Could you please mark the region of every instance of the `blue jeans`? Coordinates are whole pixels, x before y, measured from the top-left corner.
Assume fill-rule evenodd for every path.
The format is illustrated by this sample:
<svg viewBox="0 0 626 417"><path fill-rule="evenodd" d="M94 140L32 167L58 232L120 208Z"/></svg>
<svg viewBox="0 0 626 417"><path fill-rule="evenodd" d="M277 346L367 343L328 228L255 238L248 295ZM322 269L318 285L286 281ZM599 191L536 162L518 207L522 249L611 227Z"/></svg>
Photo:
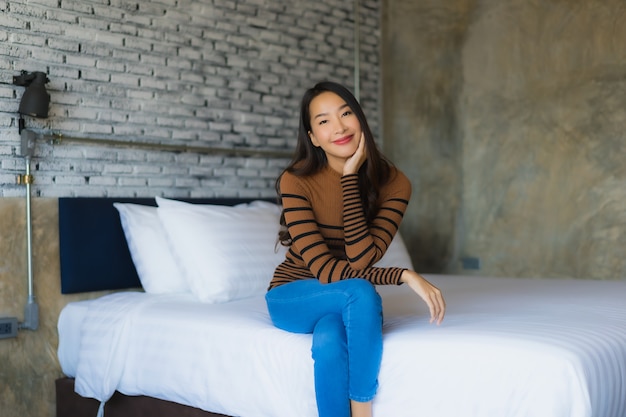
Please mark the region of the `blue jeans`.
<svg viewBox="0 0 626 417"><path fill-rule="evenodd" d="M286 331L297 333L312 333L312 355L314 362L315 390L319 417L350 417L350 399L361 402L367 402L374 398L378 385L378 376L382 355L382 303L380 297L371 283L363 279L349 279L329 284L322 284L316 279L305 279L275 287L265 295L270 316L275 326Z"/></svg>

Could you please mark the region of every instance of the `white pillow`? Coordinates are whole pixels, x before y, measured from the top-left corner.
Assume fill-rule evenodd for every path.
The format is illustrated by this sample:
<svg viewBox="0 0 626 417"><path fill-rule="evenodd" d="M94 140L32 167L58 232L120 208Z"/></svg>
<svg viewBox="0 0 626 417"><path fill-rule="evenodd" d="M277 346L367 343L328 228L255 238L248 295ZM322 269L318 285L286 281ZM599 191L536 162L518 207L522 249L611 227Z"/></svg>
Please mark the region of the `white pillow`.
<svg viewBox="0 0 626 417"><path fill-rule="evenodd" d="M377 267L395 267L406 268L412 270L414 270L412 262L402 237L398 231L394 237L389 247L383 256L374 266Z"/></svg>
<svg viewBox="0 0 626 417"><path fill-rule="evenodd" d="M118 210L123 229L133 262L144 290L148 293L182 293L190 291L185 279L172 254L163 228L157 213L157 207L126 203L113 203L114 207Z"/></svg>
<svg viewBox="0 0 626 417"><path fill-rule="evenodd" d="M264 294L272 278L276 266L284 260L286 249L280 245L276 246L279 223L280 208L275 204L260 201L236 206L206 205L188 203L156 197L158 205L158 215L169 239L170 244L192 292L203 302L218 303Z"/></svg>

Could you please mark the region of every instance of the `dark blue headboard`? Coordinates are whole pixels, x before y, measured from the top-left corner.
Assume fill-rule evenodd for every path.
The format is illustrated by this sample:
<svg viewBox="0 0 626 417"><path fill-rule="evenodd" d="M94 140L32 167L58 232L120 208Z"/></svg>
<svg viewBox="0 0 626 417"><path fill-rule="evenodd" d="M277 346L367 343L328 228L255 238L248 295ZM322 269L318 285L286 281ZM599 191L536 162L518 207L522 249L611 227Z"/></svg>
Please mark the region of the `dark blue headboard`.
<svg viewBox="0 0 626 417"><path fill-rule="evenodd" d="M117 209L113 206L114 202L132 203L156 206L154 198L59 198L59 228L60 248L61 292L65 294L107 290L142 288L128 249ZM179 200L201 204L211 204L232 205L251 201L251 199L237 198L198 198Z"/></svg>

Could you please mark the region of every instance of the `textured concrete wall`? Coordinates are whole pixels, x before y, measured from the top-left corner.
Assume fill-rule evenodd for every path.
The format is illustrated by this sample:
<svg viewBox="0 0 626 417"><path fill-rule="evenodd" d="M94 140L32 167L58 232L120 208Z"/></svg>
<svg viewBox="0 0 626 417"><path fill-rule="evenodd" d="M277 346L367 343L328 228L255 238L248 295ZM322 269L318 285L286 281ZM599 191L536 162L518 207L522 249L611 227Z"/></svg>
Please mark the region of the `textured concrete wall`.
<svg viewBox="0 0 626 417"><path fill-rule="evenodd" d="M566 276L612 279L626 278L626 165L624 161L626 122L626 25L626 5L620 0L598 1L485 2L476 11L463 49L464 85L462 97L464 212L465 235L463 248L466 254L482 257L485 271L492 274L534 276Z"/></svg>
<svg viewBox="0 0 626 417"><path fill-rule="evenodd" d="M33 253L35 260L33 264L34 290L40 310L39 327L36 331L28 330L18 331L18 338L0 339L0 415L4 417L39 416L51 417L55 415L54 380L62 375L57 358L58 336L56 326L60 310L68 302L80 299L86 299L105 294L105 292L74 295L61 295L60 289L58 221L57 199L33 199L32 209L33 239ZM27 298L26 240L25 231L26 220L24 198L0 198L0 252L2 256L0 267L0 317L17 317L21 322Z"/></svg>
<svg viewBox="0 0 626 417"><path fill-rule="evenodd" d="M410 172L416 189L406 230L419 269L503 276L571 277L601 279L625 279L626 275L626 164L622 161L625 149L626 97L626 25L626 6L622 0L568 1L492 0L429 1L387 0L383 16L384 131L386 148L402 168ZM462 257L479 257L481 270L463 270Z"/></svg>
<svg viewBox="0 0 626 417"><path fill-rule="evenodd" d="M411 251L414 263L422 273L446 270L457 254L455 241L461 200L461 142L458 117L459 96L461 92L463 67L461 50L468 23L467 1L425 1L389 0L384 4L382 17L383 41L382 51L384 151L409 176L413 185L413 196L401 229Z"/></svg>

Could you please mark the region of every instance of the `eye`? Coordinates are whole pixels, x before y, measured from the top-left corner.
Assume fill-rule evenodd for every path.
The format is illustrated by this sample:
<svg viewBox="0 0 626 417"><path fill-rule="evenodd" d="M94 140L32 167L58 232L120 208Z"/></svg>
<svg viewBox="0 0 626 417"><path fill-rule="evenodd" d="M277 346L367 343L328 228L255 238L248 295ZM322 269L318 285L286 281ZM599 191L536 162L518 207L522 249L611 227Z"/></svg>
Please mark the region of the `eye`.
<svg viewBox="0 0 626 417"><path fill-rule="evenodd" d="M325 120L321 120L317 123L320 125L321 125L325 124L329 121L327 120L323 119Z"/></svg>
<svg viewBox="0 0 626 417"><path fill-rule="evenodd" d="M343 117L347 116L352 115L352 111L350 110L346 110L342 115Z"/></svg>

